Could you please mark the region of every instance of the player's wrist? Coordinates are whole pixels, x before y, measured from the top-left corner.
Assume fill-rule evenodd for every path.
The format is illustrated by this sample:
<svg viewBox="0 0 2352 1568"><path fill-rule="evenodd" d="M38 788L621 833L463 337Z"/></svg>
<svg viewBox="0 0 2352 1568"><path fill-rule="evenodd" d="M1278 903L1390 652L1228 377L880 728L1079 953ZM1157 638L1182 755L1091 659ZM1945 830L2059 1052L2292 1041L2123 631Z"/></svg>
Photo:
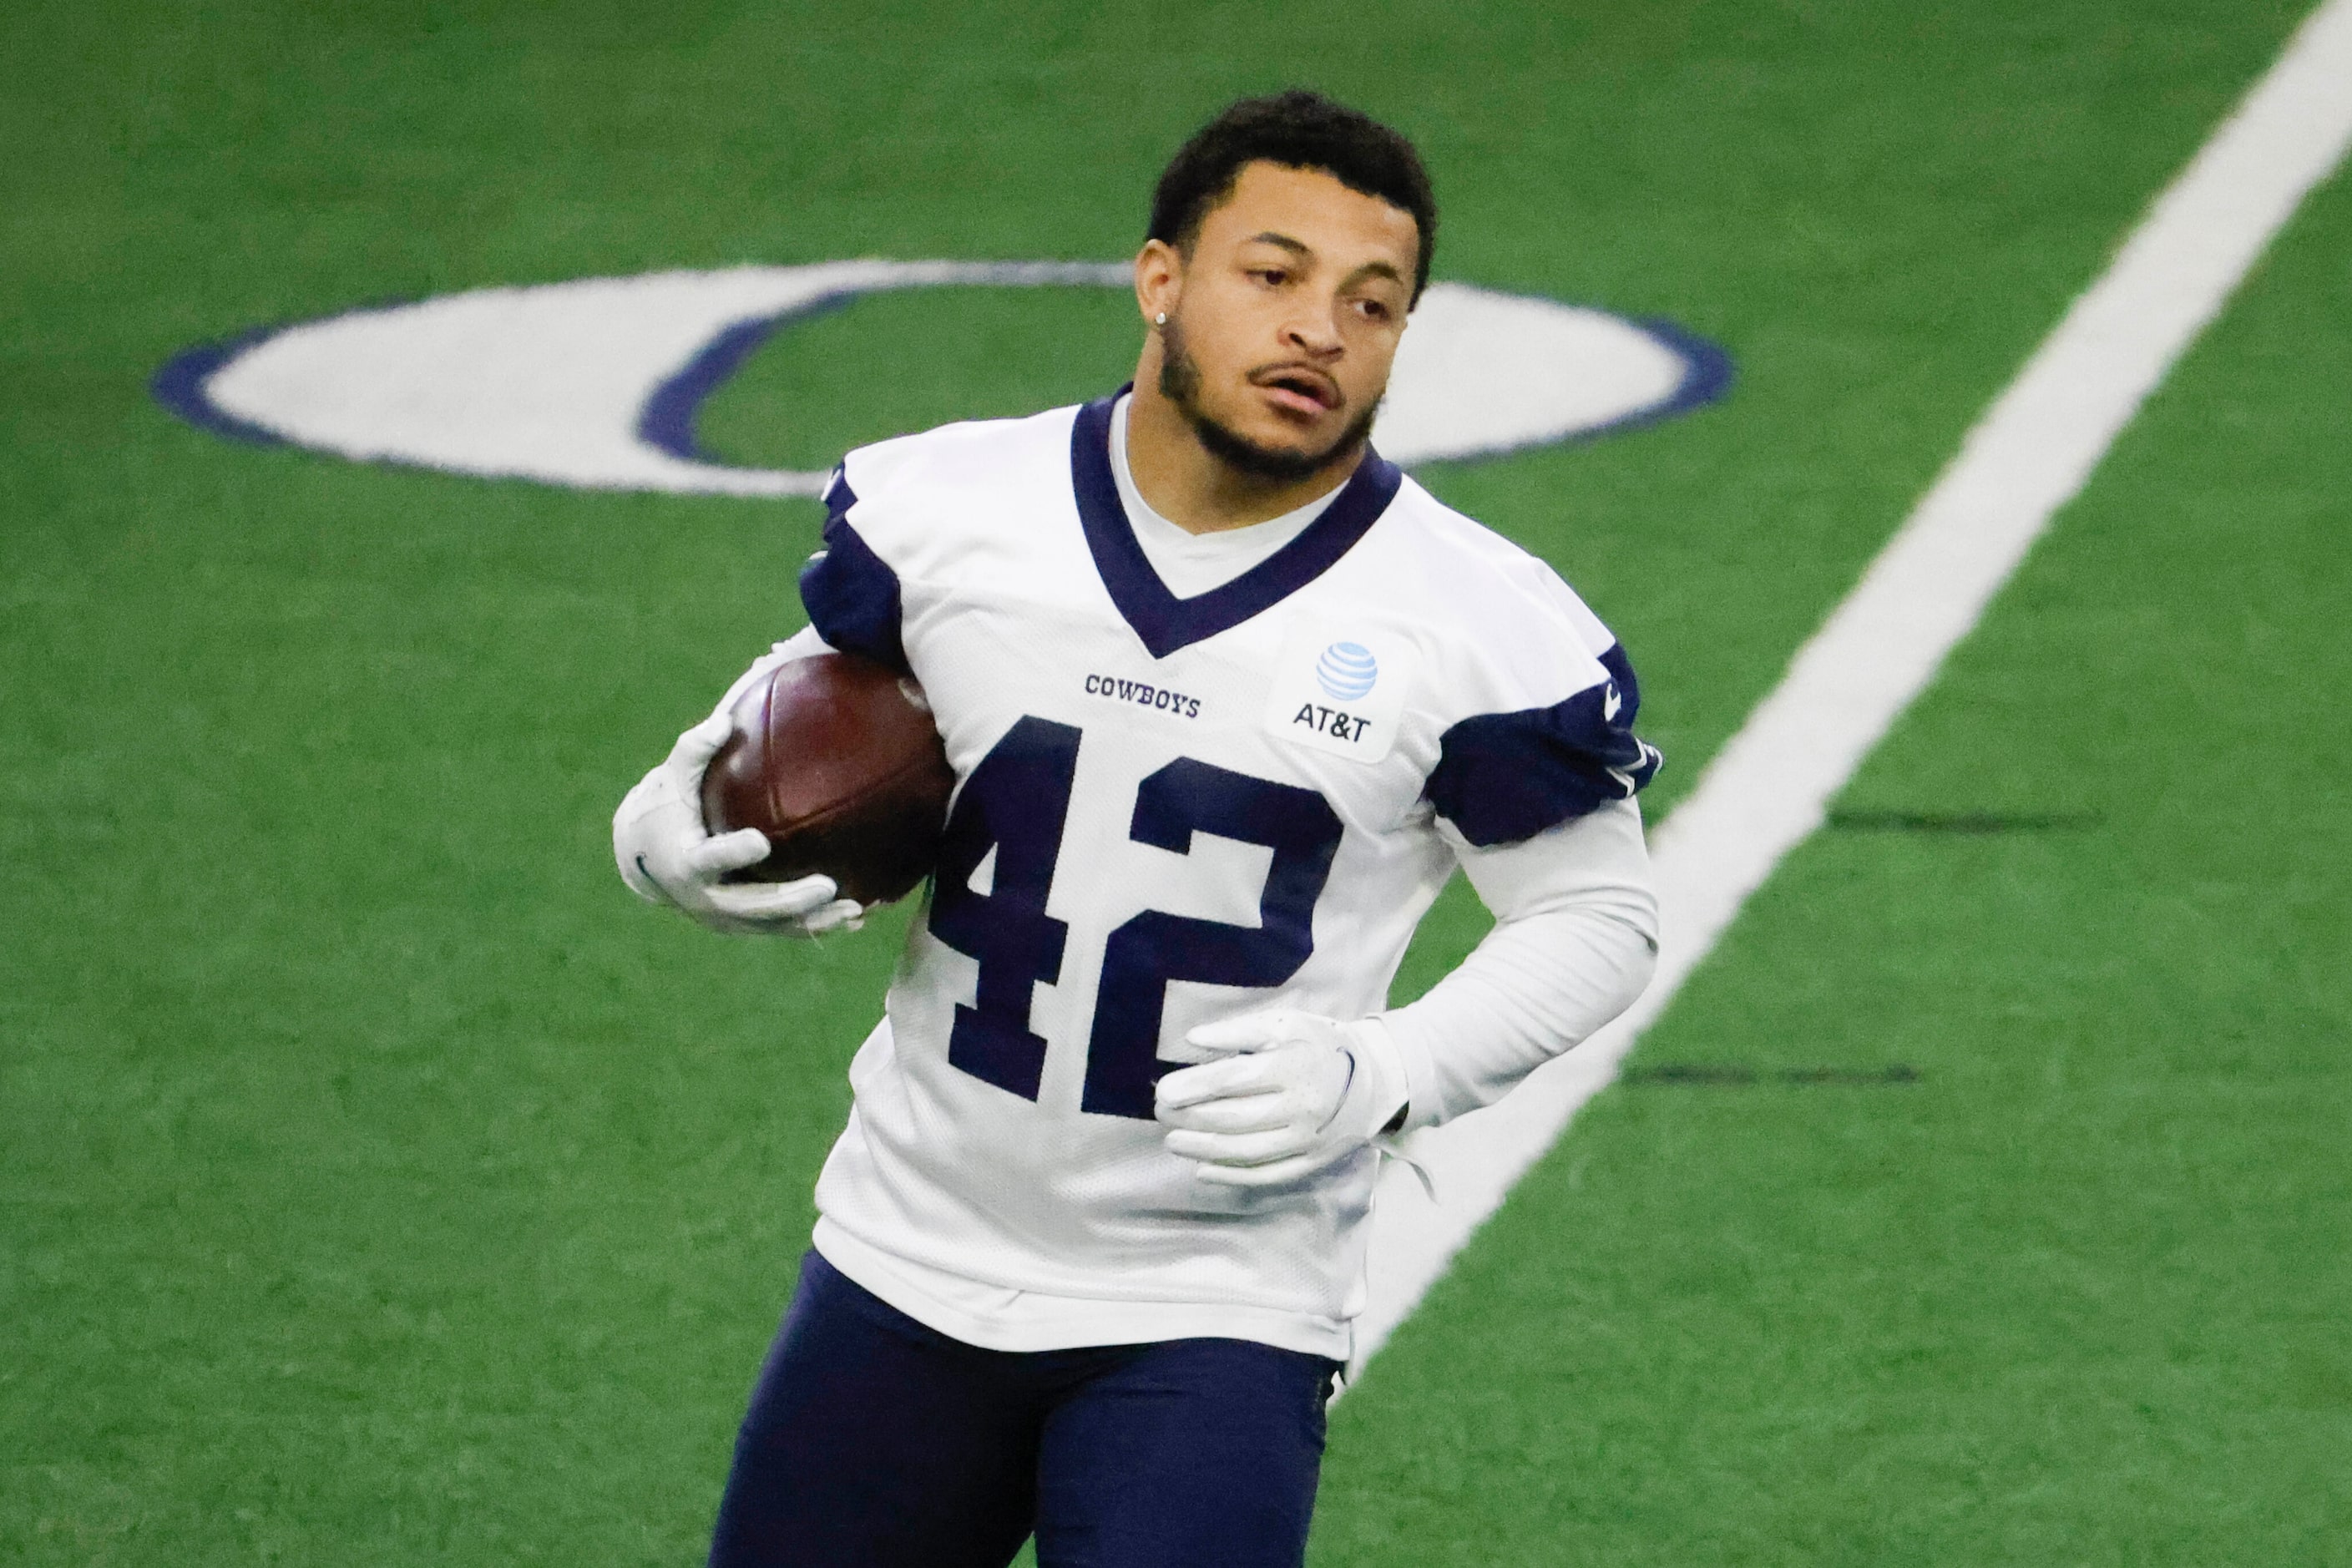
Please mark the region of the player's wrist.
<svg viewBox="0 0 2352 1568"><path fill-rule="evenodd" d="M1350 1052L1357 1063L1355 1081L1349 1085L1349 1097L1361 1107L1361 1124L1369 1128L1368 1138L1398 1130L1409 1116L1411 1086L1407 1064L1396 1041L1378 1017L1358 1020L1342 1027Z"/></svg>
<svg viewBox="0 0 2352 1568"><path fill-rule="evenodd" d="M1375 1026L1380 1039L1393 1054L1402 1086L1403 1117L1393 1131L1405 1132L1433 1125L1445 1120L1441 1085L1428 1032L1417 1015L1415 1006L1386 1012L1362 1021Z"/></svg>

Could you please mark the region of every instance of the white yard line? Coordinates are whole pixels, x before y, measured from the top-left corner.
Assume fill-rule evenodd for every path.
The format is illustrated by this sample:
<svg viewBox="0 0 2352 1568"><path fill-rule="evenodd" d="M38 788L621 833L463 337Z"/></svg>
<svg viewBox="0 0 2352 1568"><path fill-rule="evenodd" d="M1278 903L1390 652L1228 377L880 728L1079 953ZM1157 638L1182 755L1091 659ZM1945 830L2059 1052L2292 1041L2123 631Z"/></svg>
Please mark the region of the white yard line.
<svg viewBox="0 0 2352 1568"><path fill-rule="evenodd" d="M1370 1238L1369 1307L1358 1321L1358 1365L1375 1353L1529 1165L1554 1143L1577 1109L1610 1082L1640 1033L1657 1018L1777 864L1822 824L1828 805L1976 622L2058 510L2079 492L2114 440L2223 304L2310 189L2332 171L2352 140L2352 0L2329 0L2308 18L2274 65L2152 206L2114 259L1979 421L1936 484L1654 837L1653 857L1667 924L1658 972L1647 993L1623 1018L1531 1078L1498 1105L1416 1136L1412 1153L1435 1179L1436 1204L1392 1163L1383 1180Z"/></svg>

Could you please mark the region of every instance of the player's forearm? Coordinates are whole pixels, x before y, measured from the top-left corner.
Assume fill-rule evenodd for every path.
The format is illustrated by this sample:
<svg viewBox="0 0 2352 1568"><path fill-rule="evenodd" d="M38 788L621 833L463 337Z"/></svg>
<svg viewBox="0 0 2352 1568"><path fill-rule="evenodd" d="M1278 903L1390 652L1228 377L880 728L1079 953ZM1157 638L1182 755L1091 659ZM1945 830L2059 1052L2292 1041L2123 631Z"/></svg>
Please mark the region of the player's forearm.
<svg viewBox="0 0 2352 1568"><path fill-rule="evenodd" d="M1421 1000L1381 1017L1404 1062L1410 1090L1407 1127L1433 1124L1495 1101L1536 1068L1582 1041L1630 1005L1646 984L1655 965L1656 909L1636 811L1629 801L1523 845L1464 854L1465 870L1498 920L1495 928L1466 960Z"/></svg>
<svg viewBox="0 0 2352 1568"><path fill-rule="evenodd" d="M1494 1101L1544 1062L1575 1046L1624 1010L1641 994L1655 964L1655 952L1639 931L1614 911L1564 909L1499 925L1464 964L1421 1000L1381 1019L1406 1062L1409 1089L1406 1127L1431 1125Z"/></svg>

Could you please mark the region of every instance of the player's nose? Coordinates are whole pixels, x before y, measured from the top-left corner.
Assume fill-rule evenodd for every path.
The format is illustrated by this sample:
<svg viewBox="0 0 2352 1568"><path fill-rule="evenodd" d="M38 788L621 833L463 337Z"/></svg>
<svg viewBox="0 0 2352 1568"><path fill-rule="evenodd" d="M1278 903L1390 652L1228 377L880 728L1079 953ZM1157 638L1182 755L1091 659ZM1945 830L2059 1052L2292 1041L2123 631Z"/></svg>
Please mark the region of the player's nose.
<svg viewBox="0 0 2352 1568"><path fill-rule="evenodd" d="M1339 327L1337 301L1327 301L1321 307L1300 310L1286 323L1283 333L1286 343L1304 353L1318 359L1336 358L1342 350L1345 342Z"/></svg>

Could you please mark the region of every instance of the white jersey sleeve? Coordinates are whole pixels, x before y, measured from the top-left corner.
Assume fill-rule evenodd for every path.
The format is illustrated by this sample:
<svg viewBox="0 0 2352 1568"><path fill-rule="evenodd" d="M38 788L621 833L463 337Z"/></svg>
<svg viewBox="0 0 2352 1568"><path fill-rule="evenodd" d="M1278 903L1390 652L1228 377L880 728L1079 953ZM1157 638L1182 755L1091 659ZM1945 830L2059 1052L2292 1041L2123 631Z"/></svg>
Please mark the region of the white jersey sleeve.
<svg viewBox="0 0 2352 1568"><path fill-rule="evenodd" d="M1659 752L1633 733L1641 696L1633 666L1612 635L1549 566L1449 511L1440 539L1485 569L1474 573L1432 562L1433 592L1462 631L1446 654L1439 701L1446 720L1424 786L1425 798L1469 847L1483 847L1522 841L1612 802L1630 799L1649 782L1662 763Z"/></svg>

